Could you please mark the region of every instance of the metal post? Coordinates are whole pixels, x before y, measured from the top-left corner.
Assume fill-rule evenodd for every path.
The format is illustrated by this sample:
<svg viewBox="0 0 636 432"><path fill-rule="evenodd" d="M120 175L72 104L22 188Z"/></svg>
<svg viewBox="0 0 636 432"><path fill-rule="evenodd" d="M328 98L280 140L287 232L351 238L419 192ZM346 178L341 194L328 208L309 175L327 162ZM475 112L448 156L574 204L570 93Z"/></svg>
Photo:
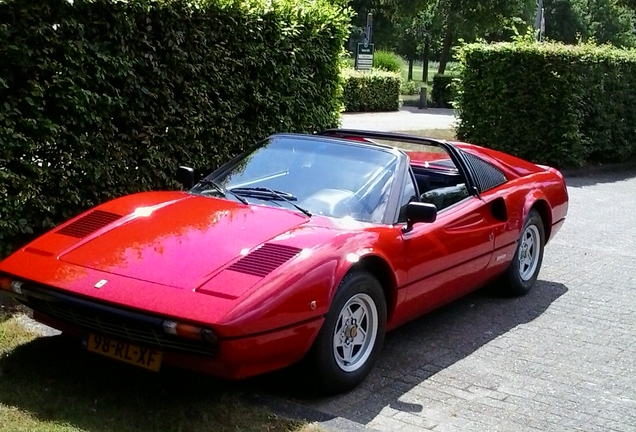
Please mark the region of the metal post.
<svg viewBox="0 0 636 432"><path fill-rule="evenodd" d="M542 41L544 36L545 28L544 7L543 0L538 0L537 7L537 11L535 17L535 22L534 26L535 32L535 36L537 41Z"/></svg>
<svg viewBox="0 0 636 432"><path fill-rule="evenodd" d="M426 33L425 38L424 50L423 55L423 65L422 82L426 85L428 81L428 63L430 51L430 42L429 38L428 33Z"/></svg>
<svg viewBox="0 0 636 432"><path fill-rule="evenodd" d="M420 109L427 109L427 88L425 84L425 82L420 88L420 95L418 107Z"/></svg>

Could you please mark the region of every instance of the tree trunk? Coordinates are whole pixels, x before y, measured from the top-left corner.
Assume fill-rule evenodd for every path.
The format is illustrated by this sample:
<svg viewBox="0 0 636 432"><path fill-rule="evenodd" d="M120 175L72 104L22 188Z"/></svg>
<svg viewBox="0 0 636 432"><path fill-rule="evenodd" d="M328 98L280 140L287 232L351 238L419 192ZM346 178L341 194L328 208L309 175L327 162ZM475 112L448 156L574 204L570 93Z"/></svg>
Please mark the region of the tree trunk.
<svg viewBox="0 0 636 432"><path fill-rule="evenodd" d="M409 57L408 77L407 79L408 81L412 81L413 79L413 72L414 60L414 56L411 54Z"/></svg>
<svg viewBox="0 0 636 432"><path fill-rule="evenodd" d="M451 23L449 22L447 25L446 33L444 39L442 51L440 57L440 62L438 72L438 74L444 74L447 64L450 58L450 55L454 39L454 35Z"/></svg>
<svg viewBox="0 0 636 432"><path fill-rule="evenodd" d="M428 81L428 65L430 53L430 41L428 35L425 39L424 49L423 56L423 64L422 77L422 81L424 85L427 85Z"/></svg>

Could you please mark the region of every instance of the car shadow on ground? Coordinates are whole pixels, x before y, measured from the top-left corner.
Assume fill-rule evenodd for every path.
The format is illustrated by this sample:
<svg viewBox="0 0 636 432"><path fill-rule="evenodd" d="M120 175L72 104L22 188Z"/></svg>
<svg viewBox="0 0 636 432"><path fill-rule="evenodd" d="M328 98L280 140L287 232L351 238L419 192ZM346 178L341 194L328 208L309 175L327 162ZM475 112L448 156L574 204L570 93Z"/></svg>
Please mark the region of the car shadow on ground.
<svg viewBox="0 0 636 432"><path fill-rule="evenodd" d="M403 412L420 412L423 407L417 404L403 402L398 399L415 386L423 382L442 370L469 356L488 343L518 326L532 321L544 313L552 303L568 291L565 285L539 280L532 291L526 296L511 298L497 296L491 289L483 289L407 324L386 335L384 351L377 365L362 385L348 393L333 397L321 398L305 388L300 374L309 372L300 368L293 368L254 379L252 385L254 390L269 394L329 413L337 413L341 416L360 423L369 423L385 406Z"/></svg>
<svg viewBox="0 0 636 432"><path fill-rule="evenodd" d="M399 110L415 114L441 115L444 116L455 116L457 112L453 109L449 108L440 108L430 107L426 109L420 109L416 106L403 106Z"/></svg>
<svg viewBox="0 0 636 432"><path fill-rule="evenodd" d="M539 281L529 295L518 298L501 298L482 290L424 316L388 334L383 353L376 367L360 387L340 396L321 398L312 391L301 374L308 373L303 367L295 367L237 383L202 376L166 367L159 375L86 353L75 340L59 336L37 338L0 357L0 403L22 409L39 419L61 421L90 431L123 430L151 431L161 423L165 430L181 430L179 419L200 416L222 416L224 411L238 400L259 401L276 410L278 406L268 403L268 396L310 408L306 411L296 411L296 416L312 420L329 420L335 410L327 408L360 398L359 409L349 416L338 414L360 423L368 423L385 406L408 412L421 412L421 406L400 401L399 397L412 387L471 354L481 347L517 326L535 320L557 299L568 291L564 285ZM148 423L147 416L155 419Z"/></svg>

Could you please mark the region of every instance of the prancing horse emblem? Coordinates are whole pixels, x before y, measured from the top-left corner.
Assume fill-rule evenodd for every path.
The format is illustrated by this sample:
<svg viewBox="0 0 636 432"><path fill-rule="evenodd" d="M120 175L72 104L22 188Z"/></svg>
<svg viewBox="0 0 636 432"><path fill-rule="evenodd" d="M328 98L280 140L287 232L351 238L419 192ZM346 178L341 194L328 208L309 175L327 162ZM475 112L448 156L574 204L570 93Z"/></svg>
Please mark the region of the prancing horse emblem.
<svg viewBox="0 0 636 432"><path fill-rule="evenodd" d="M94 288L99 289L103 287L104 285L108 283L108 281L104 279L102 279L94 285Z"/></svg>

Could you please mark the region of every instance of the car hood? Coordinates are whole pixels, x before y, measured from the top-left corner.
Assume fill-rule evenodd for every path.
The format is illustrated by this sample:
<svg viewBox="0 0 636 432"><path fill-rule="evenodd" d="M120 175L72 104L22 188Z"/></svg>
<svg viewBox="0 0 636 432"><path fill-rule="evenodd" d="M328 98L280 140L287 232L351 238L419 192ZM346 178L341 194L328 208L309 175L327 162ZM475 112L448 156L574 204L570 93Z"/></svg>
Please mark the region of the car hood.
<svg viewBox="0 0 636 432"><path fill-rule="evenodd" d="M68 263L140 280L186 289L195 289L220 270L255 247L306 222L309 218L288 210L262 206L247 206L227 200L191 195L139 208L88 236L62 253L58 259Z"/></svg>

